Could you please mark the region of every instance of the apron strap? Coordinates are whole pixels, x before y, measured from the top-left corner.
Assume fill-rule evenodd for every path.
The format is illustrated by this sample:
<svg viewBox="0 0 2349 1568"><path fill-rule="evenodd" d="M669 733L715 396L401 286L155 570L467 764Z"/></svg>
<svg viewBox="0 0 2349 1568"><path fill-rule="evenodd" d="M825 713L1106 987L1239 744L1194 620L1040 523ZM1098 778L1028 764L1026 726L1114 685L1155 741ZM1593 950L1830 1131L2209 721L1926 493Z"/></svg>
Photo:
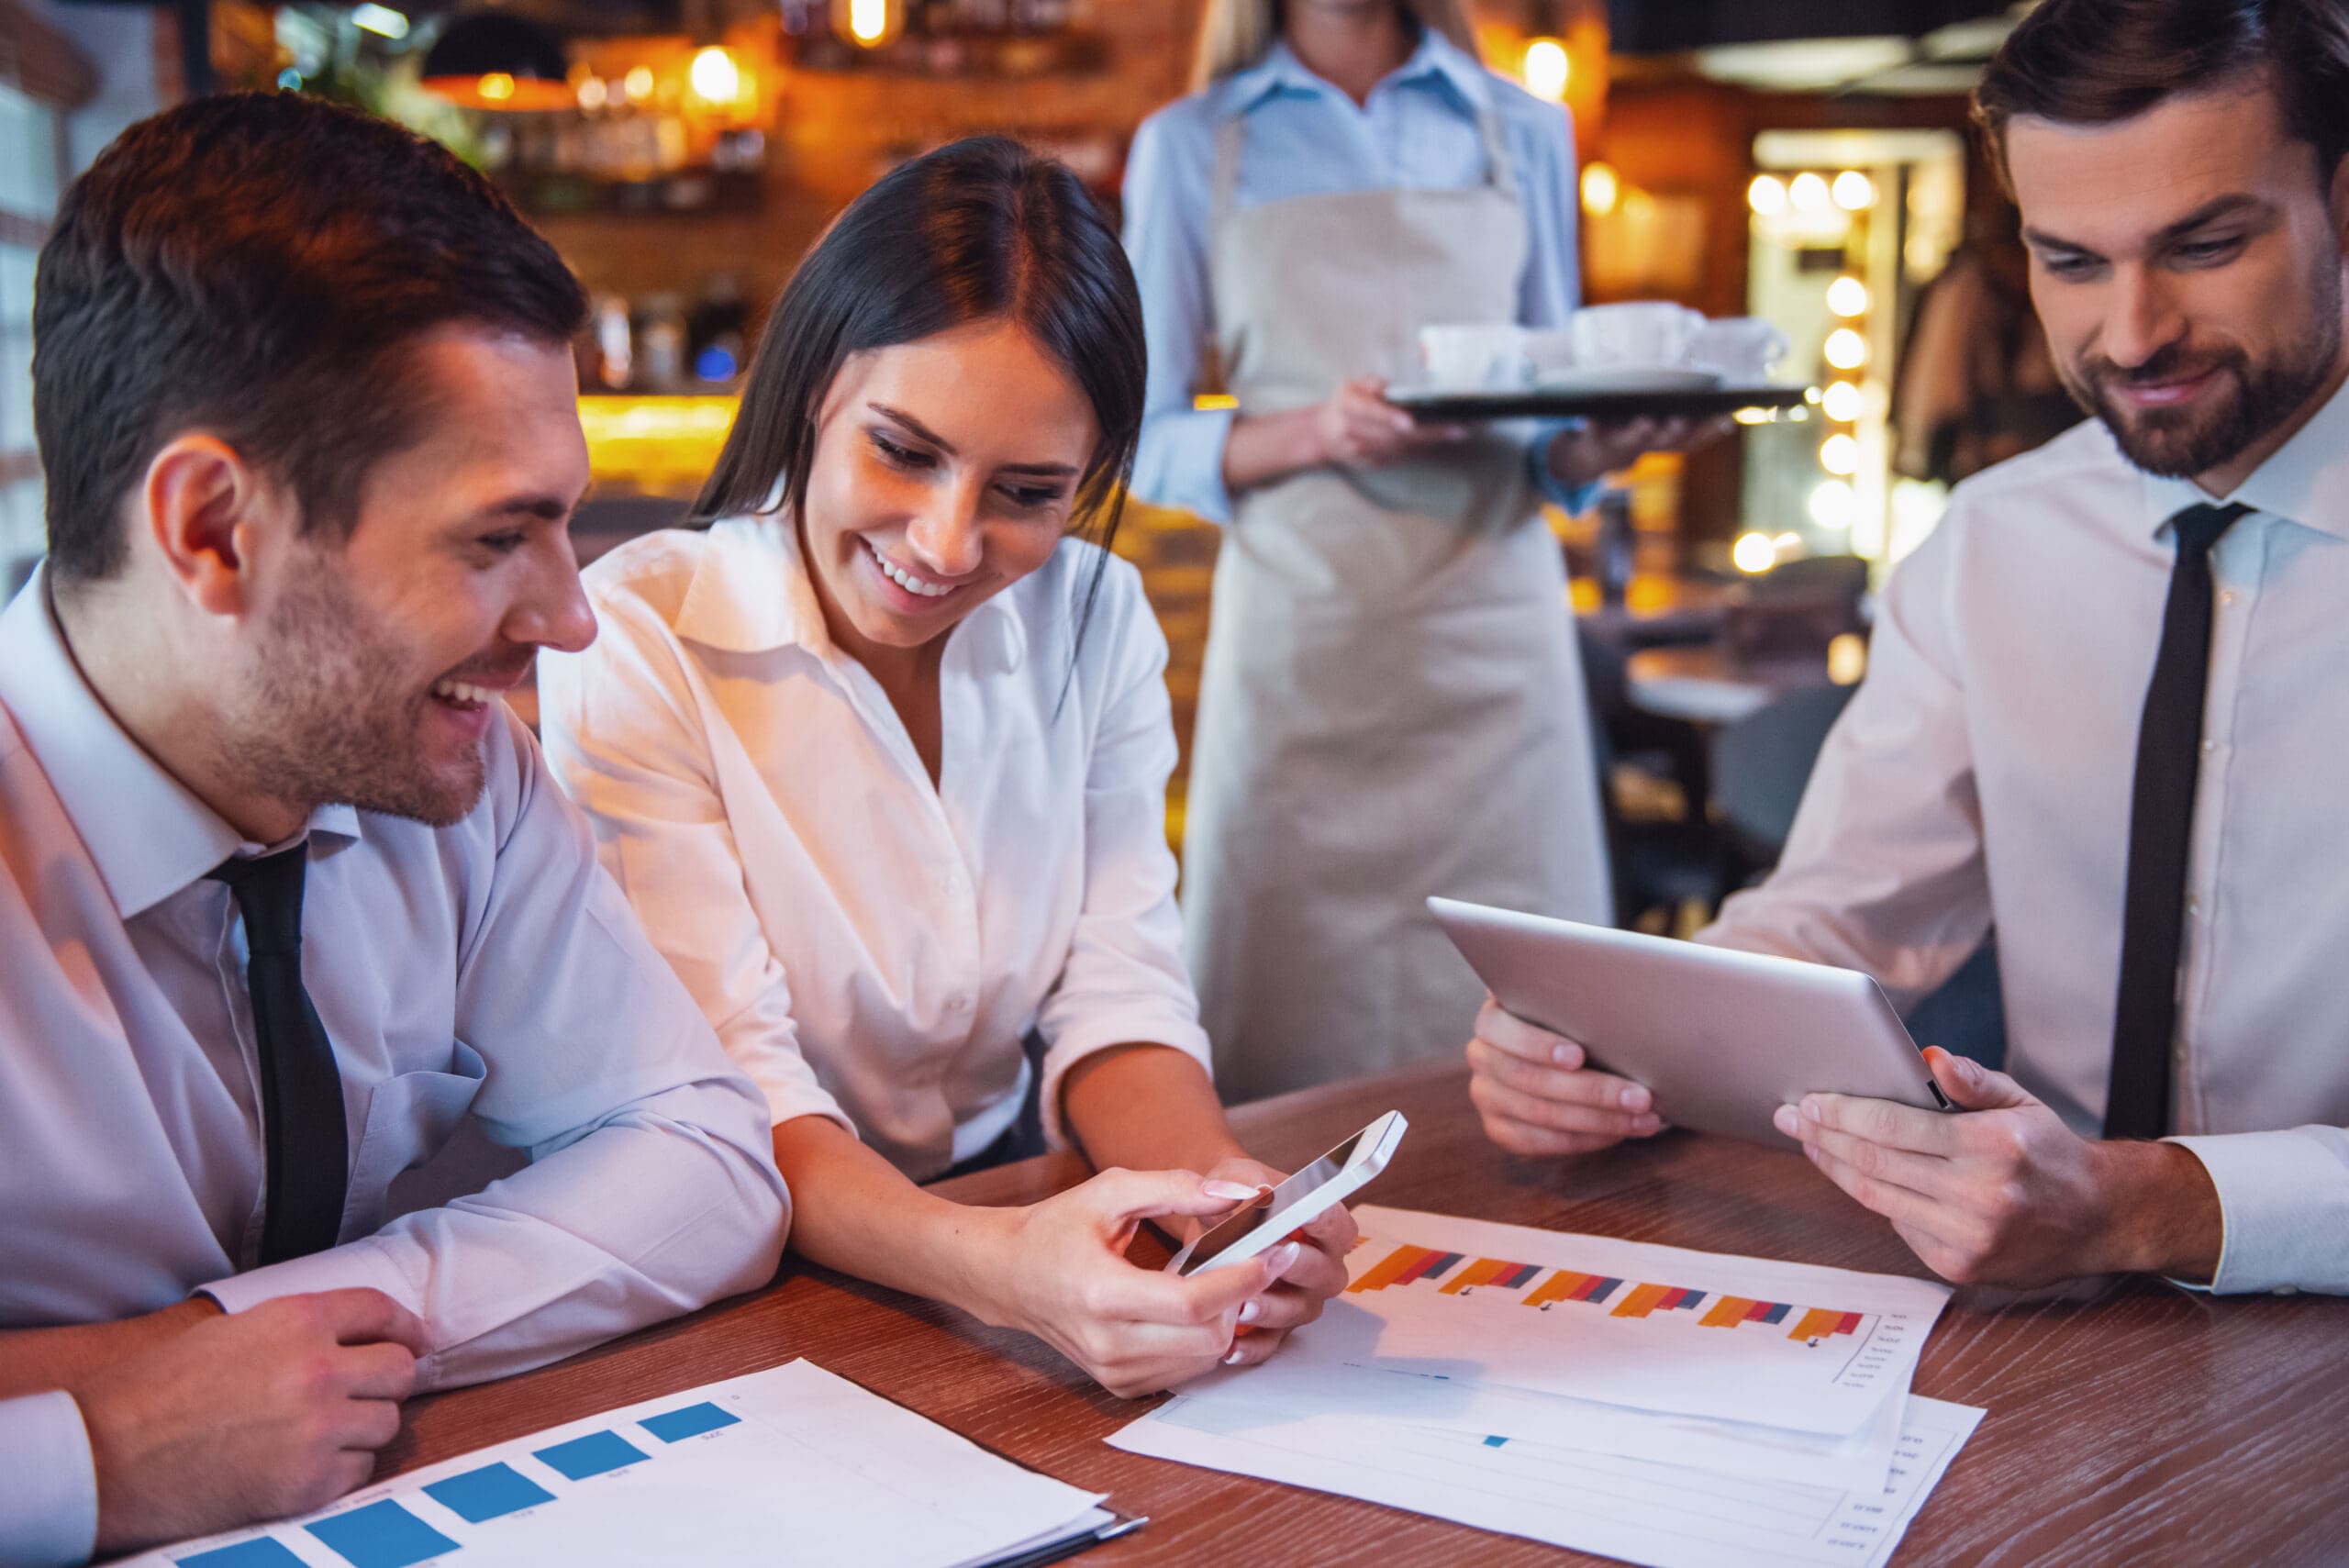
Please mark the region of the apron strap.
<svg viewBox="0 0 2349 1568"><path fill-rule="evenodd" d="M1506 139L1497 113L1487 106L1478 112L1478 128L1487 161L1488 183L1490 187L1514 198L1520 195L1516 187L1513 165L1506 146Z"/></svg>
<svg viewBox="0 0 2349 1568"><path fill-rule="evenodd" d="M1213 173L1211 181L1210 235L1221 228L1234 208L1241 159L1245 141L1245 110L1227 115L1217 124Z"/></svg>

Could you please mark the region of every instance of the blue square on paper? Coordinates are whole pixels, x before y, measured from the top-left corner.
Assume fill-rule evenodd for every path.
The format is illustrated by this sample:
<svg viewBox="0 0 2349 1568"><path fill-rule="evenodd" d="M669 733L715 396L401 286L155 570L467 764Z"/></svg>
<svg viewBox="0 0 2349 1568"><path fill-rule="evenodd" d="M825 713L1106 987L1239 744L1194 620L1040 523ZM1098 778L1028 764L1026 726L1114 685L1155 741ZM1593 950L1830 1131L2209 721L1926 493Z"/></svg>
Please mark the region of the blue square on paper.
<svg viewBox="0 0 2349 1568"><path fill-rule="evenodd" d="M273 1538L263 1537L174 1559L181 1568L306 1568L300 1559L281 1542Z"/></svg>
<svg viewBox="0 0 2349 1568"><path fill-rule="evenodd" d="M579 1481L642 1461L647 1455L614 1432L604 1430L535 1451L536 1457L568 1479Z"/></svg>
<svg viewBox="0 0 2349 1568"><path fill-rule="evenodd" d="M642 1420L639 1423L665 1443L674 1443L740 1422L740 1418L714 1403L704 1403L664 1413Z"/></svg>
<svg viewBox="0 0 2349 1568"><path fill-rule="evenodd" d="M477 1524L553 1500L553 1494L501 1462L425 1485L421 1490L468 1522Z"/></svg>
<svg viewBox="0 0 2349 1568"><path fill-rule="evenodd" d="M309 1531L356 1568L404 1568L457 1549L459 1544L395 1502L385 1500L317 1521L306 1527Z"/></svg>

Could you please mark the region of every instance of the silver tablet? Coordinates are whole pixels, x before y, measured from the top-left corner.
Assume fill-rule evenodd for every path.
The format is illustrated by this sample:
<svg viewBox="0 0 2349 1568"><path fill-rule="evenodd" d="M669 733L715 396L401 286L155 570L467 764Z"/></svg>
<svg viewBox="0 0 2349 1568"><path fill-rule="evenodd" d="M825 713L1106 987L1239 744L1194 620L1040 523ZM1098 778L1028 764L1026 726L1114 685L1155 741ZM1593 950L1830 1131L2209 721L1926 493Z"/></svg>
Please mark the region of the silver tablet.
<svg viewBox="0 0 2349 1568"><path fill-rule="evenodd" d="M1927 1109L1950 1109L1893 1006L1871 976L1842 969L1431 897L1428 904L1453 944L1508 1012L1582 1044L1595 1066L1650 1087L1659 1115L1669 1124L1789 1146L1771 1124L1774 1110L1814 1091L1886 1099Z"/></svg>

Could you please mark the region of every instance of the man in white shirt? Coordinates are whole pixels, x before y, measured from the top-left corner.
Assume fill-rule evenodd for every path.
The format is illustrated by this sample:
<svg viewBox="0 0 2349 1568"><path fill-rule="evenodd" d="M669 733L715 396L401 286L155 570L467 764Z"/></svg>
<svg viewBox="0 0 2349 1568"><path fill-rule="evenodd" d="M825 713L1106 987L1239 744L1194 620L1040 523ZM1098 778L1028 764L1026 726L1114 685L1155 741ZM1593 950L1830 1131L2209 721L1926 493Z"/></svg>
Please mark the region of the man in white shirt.
<svg viewBox="0 0 2349 1568"><path fill-rule="evenodd" d="M588 478L569 345L585 302L562 261L476 174L397 127L290 94L207 98L133 127L67 195L37 275L35 410L49 487L50 557L0 621L0 1563L65 1562L318 1506L365 1478L408 1392L517 1372L763 1282L776 1264L789 1208L769 1152L765 1106L638 928L528 735L499 701L541 647L583 649L595 634L565 529ZM465 1118L533 1162L473 1195L387 1219L391 1180L432 1155Z"/></svg>
<svg viewBox="0 0 2349 1568"><path fill-rule="evenodd" d="M1763 887L1732 899L1702 940L1868 971L1904 1006L1932 991L1997 926L2012 1075L1928 1051L1955 1117L1819 1093L1777 1115L1816 1163L1950 1279L2024 1284L2099 1273L2153 1272L2227 1290L2349 1290L2348 893L2339 845L2349 746L2349 401L2343 314L2349 206L2349 9L2338 0L2049 0L2020 25L1982 82L1976 109L2021 210L2036 304L2068 385L2097 419L1958 488L1944 522L1886 589L1868 679L1826 745L1781 865ZM1585 1067L1580 1048L1487 1006L1470 1049L1475 1098L1493 1137L1521 1152L1571 1152L1653 1132L1672 1113L1640 1086Z"/></svg>

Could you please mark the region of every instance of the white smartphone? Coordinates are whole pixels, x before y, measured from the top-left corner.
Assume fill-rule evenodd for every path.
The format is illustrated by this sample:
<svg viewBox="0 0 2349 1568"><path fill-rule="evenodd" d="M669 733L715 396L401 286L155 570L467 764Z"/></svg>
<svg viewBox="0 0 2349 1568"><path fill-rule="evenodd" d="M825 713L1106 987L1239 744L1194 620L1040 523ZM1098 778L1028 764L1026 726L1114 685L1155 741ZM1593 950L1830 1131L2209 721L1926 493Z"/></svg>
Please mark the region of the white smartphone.
<svg viewBox="0 0 2349 1568"><path fill-rule="evenodd" d="M1186 1276L1238 1262L1259 1254L1352 1195L1383 1171L1408 1125L1400 1111L1390 1111L1193 1240L1168 1262L1166 1270Z"/></svg>

